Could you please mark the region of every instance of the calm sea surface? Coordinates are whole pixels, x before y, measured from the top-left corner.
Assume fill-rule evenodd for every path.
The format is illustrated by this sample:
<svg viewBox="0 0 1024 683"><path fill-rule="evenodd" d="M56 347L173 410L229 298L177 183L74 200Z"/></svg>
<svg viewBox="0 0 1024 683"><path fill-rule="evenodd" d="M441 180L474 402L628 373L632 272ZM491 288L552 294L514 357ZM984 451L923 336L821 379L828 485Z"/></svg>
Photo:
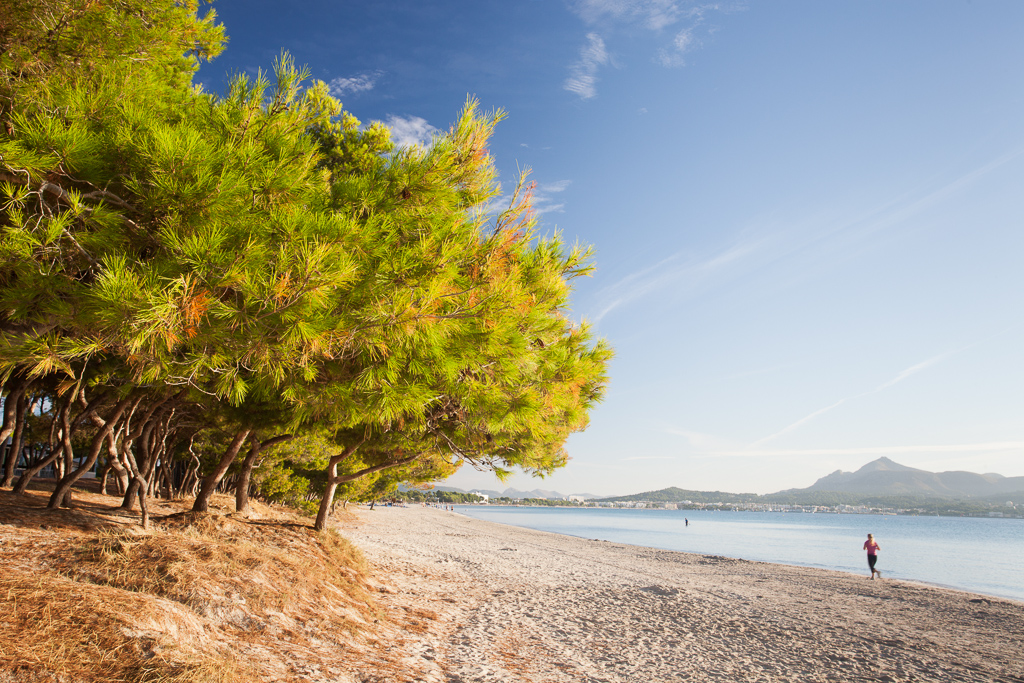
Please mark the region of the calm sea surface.
<svg viewBox="0 0 1024 683"><path fill-rule="evenodd" d="M782 513L731 512L481 506L455 506L461 514L484 520L575 536L673 550L868 574L863 544L867 533L873 533L880 547L878 566L885 578L906 579L962 589L978 593L1024 600L1024 520L1009 519Z"/></svg>

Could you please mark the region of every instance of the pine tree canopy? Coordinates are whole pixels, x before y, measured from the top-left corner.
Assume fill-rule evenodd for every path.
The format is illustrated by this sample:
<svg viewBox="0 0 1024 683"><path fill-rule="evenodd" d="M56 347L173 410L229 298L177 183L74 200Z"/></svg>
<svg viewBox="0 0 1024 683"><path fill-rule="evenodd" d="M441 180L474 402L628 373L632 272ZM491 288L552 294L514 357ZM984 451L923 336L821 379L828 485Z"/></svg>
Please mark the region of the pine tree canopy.
<svg viewBox="0 0 1024 683"><path fill-rule="evenodd" d="M199 18L194 1L14 0L0 13L0 372L6 404L34 390L75 456L127 475L142 498L161 475L174 487L202 485L196 509L240 467L246 488L255 458L270 457L289 439L321 450L291 461L319 462L325 473L321 516L339 487L366 477L362 491L449 474L465 462L504 474L515 468L542 475L566 464L565 439L586 426L588 411L603 395L610 349L567 317L571 280L590 271L590 251L536 235L529 187L521 179L508 208L494 217L484 210L501 193L487 143L503 112L484 113L471 98L450 130L427 145L395 149L383 124L364 126L284 53L269 72L236 77L223 97L203 92L191 82L199 61L218 55L226 39L212 12ZM75 478L70 459L50 506L58 506ZM202 471L173 465L193 460L200 447Z"/></svg>

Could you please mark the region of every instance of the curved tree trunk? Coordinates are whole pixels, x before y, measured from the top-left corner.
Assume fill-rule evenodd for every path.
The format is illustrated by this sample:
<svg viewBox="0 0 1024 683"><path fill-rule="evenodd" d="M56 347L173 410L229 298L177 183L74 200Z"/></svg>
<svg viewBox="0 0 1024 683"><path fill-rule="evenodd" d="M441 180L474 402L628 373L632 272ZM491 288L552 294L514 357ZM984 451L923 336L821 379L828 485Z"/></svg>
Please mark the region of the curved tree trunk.
<svg viewBox="0 0 1024 683"><path fill-rule="evenodd" d="M125 439L122 445L122 453L127 468L130 472L129 484L126 489L120 509L129 511L133 510L136 497L141 501L148 483L144 473L145 465L147 461L149 445L147 439L150 427L149 421L144 418L136 430L132 431ZM134 442L138 442L142 455L141 459L136 459L132 449Z"/></svg>
<svg viewBox="0 0 1024 683"><path fill-rule="evenodd" d="M338 485L352 481L369 474L387 469L412 463L419 455L415 455L402 459L388 462L378 465L365 468L354 473L343 475L337 475L337 465L355 452L365 439L356 444L348 447L344 452L331 458L328 465L328 481L318 512L314 527L317 531L322 531L326 526L334 496L336 492Z"/></svg>
<svg viewBox="0 0 1024 683"><path fill-rule="evenodd" d="M22 440L28 409L28 393L21 393L17 399L14 409L15 415L11 441L5 460L2 487L12 487L15 469L22 450Z"/></svg>
<svg viewBox="0 0 1024 683"><path fill-rule="evenodd" d="M70 415L70 411L75 402L81 402L82 410L73 421L67 422L62 418L63 432L61 440L62 448L70 452L72 448L71 443L71 434L74 428L86 417L95 417L94 412L96 407L106 395L106 392L102 392L86 403L80 380L72 395L67 398L62 410L66 415ZM54 448L46 459L26 469L15 486L14 491L18 493L24 493L32 478L48 465L56 460L62 451Z"/></svg>
<svg viewBox="0 0 1024 683"><path fill-rule="evenodd" d="M157 464L167 453L166 441L170 431L169 424L173 418L175 410L172 410L144 434L145 452L145 461L138 492L141 514L141 524L144 529L148 529L150 519L147 502L151 487L155 492L155 485L157 477Z"/></svg>
<svg viewBox="0 0 1024 683"><path fill-rule="evenodd" d="M18 423L18 408L26 390L30 384L32 380L18 380L12 379L6 388L8 392L4 400L3 419L0 429L0 444L13 435ZM19 455L12 440L3 460L3 486L10 488Z"/></svg>
<svg viewBox="0 0 1024 683"><path fill-rule="evenodd" d="M194 512L208 512L210 498L232 463L251 432L251 428L244 428L236 433L214 471L202 479L202 485L192 508Z"/></svg>
<svg viewBox="0 0 1024 683"><path fill-rule="evenodd" d="M150 429L144 434L142 446L144 455L143 462L143 468L133 480L138 483L136 488L141 512L141 525L143 529L149 529L149 514L147 501L150 494L157 457L156 448L152 442L156 436L156 429Z"/></svg>
<svg viewBox="0 0 1024 683"><path fill-rule="evenodd" d="M124 493L122 503L119 507L124 510L130 511L134 509L134 501L142 483L138 476L132 476L129 481Z"/></svg>
<svg viewBox="0 0 1024 683"><path fill-rule="evenodd" d="M123 495L127 488L129 477L127 468L121 463L119 451L117 447L117 443L122 433L123 428L116 432L114 438L108 441L107 457L107 461L102 473L101 492L103 495L107 495L107 486L112 470L118 485L117 488L118 495Z"/></svg>
<svg viewBox="0 0 1024 683"><path fill-rule="evenodd" d="M130 479L126 488L120 509L127 510L132 510L134 505L134 498L140 491L139 487L144 483L148 486L148 481L139 481L140 476L147 467L150 443L148 439L156 424L153 419L155 413L173 399L166 396L160 400L152 404L141 417L134 428L128 429L127 425L128 421L134 419L134 411L138 404L134 407L126 419L126 433L123 439L119 450L124 466L130 474ZM133 445L137 440L140 444L143 451L141 462L136 459L133 452Z"/></svg>
<svg viewBox="0 0 1024 683"><path fill-rule="evenodd" d="M261 451L262 444L258 439L254 439L249 452L243 461L235 489L236 512L243 514L248 513L249 489L251 478L251 473L256 459Z"/></svg>
<svg viewBox="0 0 1024 683"><path fill-rule="evenodd" d="M236 498L236 512L244 514L248 512L249 492L251 481L251 475L257 458L263 449L291 439L291 433L277 436L262 442L254 439L249 452L242 464L235 490Z"/></svg>
<svg viewBox="0 0 1024 683"><path fill-rule="evenodd" d="M331 457L328 462L326 487L319 506L317 515L314 525L315 530L320 531L325 530L333 499L340 481L337 472L337 468L339 464L356 452L362 442L346 447L344 451Z"/></svg>
<svg viewBox="0 0 1024 683"><path fill-rule="evenodd" d="M54 448L45 459L36 464L25 469L14 486L13 491L19 494L24 494L30 482L38 473L48 465L56 461L62 452Z"/></svg>
<svg viewBox="0 0 1024 683"><path fill-rule="evenodd" d="M63 505L66 497L74 483L93 467L106 440L113 437L113 427L121 418L128 407L135 399L128 397L120 401L113 409L104 427L99 430L92 441L87 459L80 467L64 476L57 485L47 505L48 509L57 509Z"/></svg>
<svg viewBox="0 0 1024 683"><path fill-rule="evenodd" d="M330 512L331 504L339 484L329 471L327 485L323 494L314 525L314 529L318 531L323 531L326 527ZM332 468L336 474L336 465Z"/></svg>

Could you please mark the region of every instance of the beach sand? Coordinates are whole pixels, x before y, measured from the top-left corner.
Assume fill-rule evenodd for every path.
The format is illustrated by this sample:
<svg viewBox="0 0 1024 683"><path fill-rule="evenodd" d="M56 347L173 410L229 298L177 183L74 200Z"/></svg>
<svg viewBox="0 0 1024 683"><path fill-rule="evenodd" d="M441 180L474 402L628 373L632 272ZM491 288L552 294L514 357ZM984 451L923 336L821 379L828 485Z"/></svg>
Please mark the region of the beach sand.
<svg viewBox="0 0 1024 683"><path fill-rule="evenodd" d="M390 648L414 680L454 683L477 681L586 682L731 681L1024 681L1024 603L902 581L869 579L861 575L653 549L552 534L471 519L457 513L418 507L363 509L339 523L339 530L363 550L374 569L381 608L404 617L407 627L393 633Z"/></svg>

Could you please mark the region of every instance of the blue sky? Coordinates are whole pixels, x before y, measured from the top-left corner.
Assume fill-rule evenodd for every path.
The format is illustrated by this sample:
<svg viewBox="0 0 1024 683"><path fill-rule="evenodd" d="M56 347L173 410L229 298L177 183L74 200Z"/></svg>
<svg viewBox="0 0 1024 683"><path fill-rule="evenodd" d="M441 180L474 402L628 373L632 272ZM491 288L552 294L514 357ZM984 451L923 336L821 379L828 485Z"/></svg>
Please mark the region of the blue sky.
<svg viewBox="0 0 1024 683"><path fill-rule="evenodd" d="M569 440L570 465L544 481L515 476L510 486L612 495L667 487L764 493L807 485L836 469L853 470L882 455L919 468L1024 475L1024 42L1024 2L729 2L702 4L672 0L564 0L320 2L227 1L213 3L231 38L226 53L199 73L207 89L222 90L226 73L267 69L284 49L328 84L358 119L386 121L402 141L424 140L452 123L468 94L509 113L491 145L506 188L525 167L537 183L542 229L595 247L598 271L577 287L572 314L590 320L617 350L610 389L587 431ZM492 475L464 470L447 482L460 487L502 488Z"/></svg>

